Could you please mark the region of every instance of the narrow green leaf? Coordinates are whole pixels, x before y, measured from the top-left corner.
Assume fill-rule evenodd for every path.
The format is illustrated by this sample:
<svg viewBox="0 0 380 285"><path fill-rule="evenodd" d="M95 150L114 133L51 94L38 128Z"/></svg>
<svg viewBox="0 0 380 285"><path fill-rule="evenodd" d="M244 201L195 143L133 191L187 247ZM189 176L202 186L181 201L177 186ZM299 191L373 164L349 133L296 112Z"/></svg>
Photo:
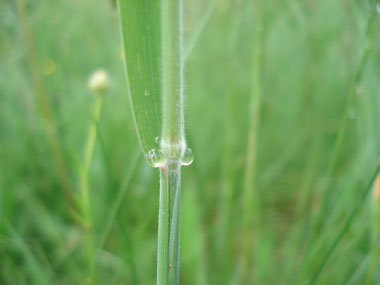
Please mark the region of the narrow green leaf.
<svg viewBox="0 0 380 285"><path fill-rule="evenodd" d="M362 193L360 198L348 217L342 229L338 233L335 238L333 243L329 246L327 253L323 257L316 270L312 276L308 284L315 284L319 277L322 272L326 266L330 258L347 232L348 232L354 220L359 213L371 190L374 182L376 178L380 171L380 159L377 164L376 168L369 181L365 189Z"/></svg>
<svg viewBox="0 0 380 285"><path fill-rule="evenodd" d="M161 72L160 68L161 60L161 1L153 0L118 0L118 8L120 19L120 27L123 46L124 60L128 85L129 95L132 107L135 124L142 149L145 155L152 149L159 148L158 139L161 135L162 127L161 92Z"/></svg>

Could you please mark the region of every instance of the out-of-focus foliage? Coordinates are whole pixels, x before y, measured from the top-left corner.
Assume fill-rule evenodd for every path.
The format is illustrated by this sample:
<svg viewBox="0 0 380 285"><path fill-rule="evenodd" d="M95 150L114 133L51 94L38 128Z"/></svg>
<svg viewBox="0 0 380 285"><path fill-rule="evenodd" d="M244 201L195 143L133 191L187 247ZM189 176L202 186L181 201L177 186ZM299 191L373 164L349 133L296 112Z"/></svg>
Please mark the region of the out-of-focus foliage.
<svg viewBox="0 0 380 285"><path fill-rule="evenodd" d="M0 9L0 284L84 284L90 276L96 284L153 284L155 279L158 190L158 175L142 158L134 128L124 74L116 9L110 0L38 0L1 0ZM295 284L305 282L315 273L355 207L361 207L317 280L317 284L361 284L365 281L379 283L379 221L373 217L378 201L369 196L363 203L359 198L371 178L380 154L380 49L379 20L377 15L371 51L357 84L342 147L335 170L328 178L326 172L332 154L346 103L348 90L358 66L365 39L369 8L367 1L296 1L271 1L263 1L261 87L262 97L258 130L256 172L251 174L261 211L259 226L252 235L255 247L251 278L257 284ZM255 1L240 0L201 1L185 0L185 43L194 45L186 61L186 140L196 156L193 165L183 170L181 253L181 284L233 284L241 256L241 208L249 119L248 109L252 88L252 74L255 25ZM88 76L99 67L108 71L111 85L105 97L89 179L95 272L87 273L84 249L84 228L77 216L79 172L95 99L87 86ZM327 182L328 186L328 210L318 228L313 222L319 208L321 191Z"/></svg>

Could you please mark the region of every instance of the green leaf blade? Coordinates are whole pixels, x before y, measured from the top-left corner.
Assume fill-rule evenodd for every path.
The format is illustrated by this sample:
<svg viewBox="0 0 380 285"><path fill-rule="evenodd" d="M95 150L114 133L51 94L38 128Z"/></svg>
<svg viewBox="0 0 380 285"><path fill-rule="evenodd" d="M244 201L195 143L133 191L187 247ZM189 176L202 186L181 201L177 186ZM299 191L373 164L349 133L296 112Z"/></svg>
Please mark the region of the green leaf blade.
<svg viewBox="0 0 380 285"><path fill-rule="evenodd" d="M118 6L120 21L120 25L123 48L124 60L130 101L132 107L135 124L141 147L146 156L150 149L159 148L156 138L161 136L162 126L161 93L161 72L160 68L161 60L161 2L154 0L118 0Z"/></svg>

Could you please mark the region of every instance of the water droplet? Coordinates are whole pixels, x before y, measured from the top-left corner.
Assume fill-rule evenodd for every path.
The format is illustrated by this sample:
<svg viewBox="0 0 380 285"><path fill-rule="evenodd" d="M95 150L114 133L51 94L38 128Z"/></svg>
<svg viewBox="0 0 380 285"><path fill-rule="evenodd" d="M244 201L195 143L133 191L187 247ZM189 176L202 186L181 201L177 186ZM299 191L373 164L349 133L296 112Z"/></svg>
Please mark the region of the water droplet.
<svg viewBox="0 0 380 285"><path fill-rule="evenodd" d="M377 2L376 5L376 9L377 13L380 13L380 2Z"/></svg>
<svg viewBox="0 0 380 285"><path fill-rule="evenodd" d="M145 96L149 96L150 94L148 90L145 90L144 94Z"/></svg>
<svg viewBox="0 0 380 285"><path fill-rule="evenodd" d="M155 142L156 144L160 144L161 138L159 137L155 137Z"/></svg>
<svg viewBox="0 0 380 285"><path fill-rule="evenodd" d="M193 160L194 160L194 156L192 150L190 148L186 148L185 152L183 156L181 164L184 166L188 166L188 165L192 164Z"/></svg>
<svg viewBox="0 0 380 285"><path fill-rule="evenodd" d="M149 151L148 151L147 155L147 159L150 165L155 168L161 167L163 164L163 154L161 150L157 149L153 149Z"/></svg>

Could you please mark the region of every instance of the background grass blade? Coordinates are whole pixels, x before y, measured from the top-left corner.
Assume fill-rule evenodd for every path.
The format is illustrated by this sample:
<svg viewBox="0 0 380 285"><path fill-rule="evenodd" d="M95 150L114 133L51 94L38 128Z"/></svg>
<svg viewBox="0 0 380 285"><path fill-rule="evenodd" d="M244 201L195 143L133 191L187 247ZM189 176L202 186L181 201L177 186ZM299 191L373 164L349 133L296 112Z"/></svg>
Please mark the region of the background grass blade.
<svg viewBox="0 0 380 285"><path fill-rule="evenodd" d="M322 190L321 197L320 213L317 219L316 224L321 223L321 219L327 214L328 214L331 206L329 202L329 197L326 192L328 191L331 186L331 178L336 170L344 141L345 135L347 131L347 126L349 122L349 113L355 102L356 89L363 75L363 72L372 50L372 43L375 29L376 17L376 1L371 0L370 4L365 36L363 45L357 67L348 87L347 95L347 99L344 110L343 117L342 117L332 153L327 169L327 175L326 173L327 180L326 184Z"/></svg>
<svg viewBox="0 0 380 285"><path fill-rule="evenodd" d="M253 253L259 251L261 234L259 225L261 221L260 216L262 211L259 201L259 195L255 187L256 181L257 148L259 131L259 115L261 100L261 90L262 56L263 24L262 22L264 18L261 0L256 0L254 6L256 13L255 30L255 40L253 45L252 78L252 88L249 109L249 124L246 155L244 181L243 194L243 202L242 231L244 236L242 241L243 247L241 260L243 284L252 282L252 278L250 270L253 264ZM255 243L253 243L252 236L255 236Z"/></svg>
<svg viewBox="0 0 380 285"><path fill-rule="evenodd" d="M349 229L355 218L363 207L363 205L366 200L371 192L373 184L380 170L380 161L379 161L374 172L373 173L366 187L362 193L360 200L356 204L344 225L342 229L339 231L324 257L323 256L321 263L317 267L316 271L312 276L310 280L310 284L315 284L315 283L332 255L342 239Z"/></svg>
<svg viewBox="0 0 380 285"><path fill-rule="evenodd" d="M184 54L184 59L185 61L189 58L201 35L203 30L204 30L207 23L215 10L217 4L219 0L213 0L207 5L209 5L205 11L203 17L202 17L194 30L185 45Z"/></svg>

